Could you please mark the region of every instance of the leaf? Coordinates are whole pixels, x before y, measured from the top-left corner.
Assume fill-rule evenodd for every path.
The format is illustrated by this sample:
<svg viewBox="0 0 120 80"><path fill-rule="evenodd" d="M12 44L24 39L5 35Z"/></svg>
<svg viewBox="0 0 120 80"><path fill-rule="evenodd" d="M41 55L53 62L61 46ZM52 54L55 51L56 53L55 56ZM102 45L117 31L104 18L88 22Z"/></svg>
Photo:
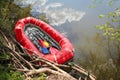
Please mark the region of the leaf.
<svg viewBox="0 0 120 80"><path fill-rule="evenodd" d="M88 7L92 8L96 8L97 7L93 4L89 4L91 5Z"/></svg>
<svg viewBox="0 0 120 80"><path fill-rule="evenodd" d="M101 30L104 30L105 28L106 27L102 26L98 28Z"/></svg>
<svg viewBox="0 0 120 80"><path fill-rule="evenodd" d="M113 13L111 12L110 11L107 15L108 18L111 18Z"/></svg>
<svg viewBox="0 0 120 80"><path fill-rule="evenodd" d="M120 38L116 39L120 42Z"/></svg>
<svg viewBox="0 0 120 80"><path fill-rule="evenodd" d="M114 40L116 38L114 37L110 37L111 40Z"/></svg>
<svg viewBox="0 0 120 80"><path fill-rule="evenodd" d="M103 32L103 36L106 36L108 34L104 33Z"/></svg>
<svg viewBox="0 0 120 80"><path fill-rule="evenodd" d="M100 13L99 18L104 18L106 16L102 14L101 15Z"/></svg>
<svg viewBox="0 0 120 80"><path fill-rule="evenodd" d="M108 4L107 2L108 6L112 7L114 3L114 0L108 0Z"/></svg>

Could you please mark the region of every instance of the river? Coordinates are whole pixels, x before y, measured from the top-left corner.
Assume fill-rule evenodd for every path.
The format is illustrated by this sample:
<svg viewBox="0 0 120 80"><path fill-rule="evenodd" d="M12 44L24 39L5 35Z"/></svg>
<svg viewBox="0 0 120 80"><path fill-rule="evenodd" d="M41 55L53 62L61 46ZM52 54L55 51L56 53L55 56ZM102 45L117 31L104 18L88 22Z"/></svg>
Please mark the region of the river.
<svg viewBox="0 0 120 80"><path fill-rule="evenodd" d="M95 74L100 78L97 79L104 80L115 80L114 75L109 72L105 74L109 74L107 75L103 75L106 73L104 73L100 72L101 68L97 69L95 68L100 67L102 67L108 64L110 64L109 67L112 64L112 68L108 69L110 71L115 69L115 67L112 63L113 63L112 59L110 57L110 59L108 58L109 56L107 52L104 48L100 46L95 42L95 38L96 34L98 31L95 27L96 25L100 25L105 24L108 20L108 19L105 15L105 18L100 19L99 16L100 14L107 15L109 11L110 12L114 12L116 8L120 6L120 0L49 0L21 0L21 2L20 2L17 0L14 2L22 7L24 7L30 4L32 8L31 13L34 16L38 15L42 13L45 13L47 17L50 21L50 24L54 27L64 35L68 37L73 44L75 48L75 53L74 62L84 67L89 71L94 73L98 73L99 74ZM106 70L108 67L105 67ZM112 77L108 76L111 75L112 75ZM117 54L115 57L116 58ZM108 2L110 1L110 3ZM103 69L102 71L104 71ZM113 1L115 2L112 2ZM102 77L104 78L101 78Z"/></svg>

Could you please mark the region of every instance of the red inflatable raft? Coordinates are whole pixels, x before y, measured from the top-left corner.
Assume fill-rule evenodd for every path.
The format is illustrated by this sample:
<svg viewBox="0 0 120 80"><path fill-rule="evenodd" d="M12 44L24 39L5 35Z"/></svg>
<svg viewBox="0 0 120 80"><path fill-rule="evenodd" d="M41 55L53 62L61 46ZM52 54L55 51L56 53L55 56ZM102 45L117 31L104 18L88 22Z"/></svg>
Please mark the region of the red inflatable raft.
<svg viewBox="0 0 120 80"><path fill-rule="evenodd" d="M72 45L68 39L64 36L62 35L52 27L46 23L38 19L32 17L28 17L26 18L20 19L17 23L14 30L15 32L15 34L16 38L21 45L28 50L30 50L28 53L30 54L34 54L32 53L33 52L36 54L37 55L51 61L56 62L59 64L63 64L68 61L72 59L74 55L73 51L74 49ZM45 40L48 47L49 46L49 48L47 47L48 48L44 47L46 48L44 49L48 51L44 53L42 50L43 44ZM31 53L30 51L32 51Z"/></svg>

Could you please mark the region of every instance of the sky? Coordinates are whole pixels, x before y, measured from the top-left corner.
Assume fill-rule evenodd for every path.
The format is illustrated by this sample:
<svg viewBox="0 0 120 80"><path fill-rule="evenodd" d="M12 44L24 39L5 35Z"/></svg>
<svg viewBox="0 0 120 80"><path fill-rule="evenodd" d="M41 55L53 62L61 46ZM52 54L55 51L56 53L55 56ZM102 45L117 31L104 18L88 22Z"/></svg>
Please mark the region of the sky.
<svg viewBox="0 0 120 80"><path fill-rule="evenodd" d="M46 13L47 18L49 18L50 22L51 25L55 25L58 26L62 24L63 24L68 21L69 22L75 21L79 21L83 18L86 13L84 11L76 10L70 7L67 7L66 5L66 1L59 2L61 1L59 0L48 0L50 1L46 0L21 0L20 2L17 0L15 0L15 3L21 5L21 7L24 7L30 4L32 6L32 10L31 11L32 15L36 15L37 12L37 14L42 13ZM69 3L71 3L70 1Z"/></svg>
<svg viewBox="0 0 120 80"><path fill-rule="evenodd" d="M82 41L79 43L84 43L86 37L89 37L94 36L97 30L95 27L96 25L100 25L106 23L108 19L105 17L104 19L100 19L99 16L101 14L107 15L109 11L110 12L113 12L118 5L119 7L120 1L120 0L116 0L115 4L112 7L108 6L107 1L109 0L102 0L102 2L101 4L101 0L14 0L16 4L21 5L19 6L24 7L30 4L32 6L32 10L31 11L32 15L40 14L41 13L45 13L47 17L50 21L50 23L51 25L56 27L59 31L67 36L73 41L75 41L77 44L76 40L78 41ZM95 8L90 8L91 3L92 5L93 3ZM95 1L97 2L92 2ZM75 35L75 39L74 37Z"/></svg>
<svg viewBox="0 0 120 80"><path fill-rule="evenodd" d="M14 2L22 7L27 7L25 6L31 5L32 7L31 13L33 16L37 14L38 16L41 13L45 13L47 17L50 21L50 24L54 26L61 26L61 25L66 23L69 22L69 23L73 22L77 22L78 26L79 24L85 27L82 28L90 28L96 24L105 22L104 20L100 20L98 16L101 14L105 14L106 15L109 11L113 11L114 9L114 7L110 7L107 5L107 1L109 0L101 0L103 1L99 0L73 0L75 1L71 0L14 0ZM119 5L120 1L120 0L116 0L115 5L113 6L115 6ZM94 5L96 8L93 9L91 8L90 7L91 4L96 4ZM83 24L85 23L87 22L87 24ZM92 2L95 1L97 2ZM97 7L96 6L97 4ZM84 21L81 21L82 20Z"/></svg>
<svg viewBox="0 0 120 80"><path fill-rule="evenodd" d="M50 24L54 27L60 32L66 36L72 43L75 48L75 49L79 49L78 47L86 49L86 45L92 47L93 44L95 44L93 39L95 35L98 30L94 27L97 25L101 25L104 24L109 20L106 18L106 14L107 16L108 12L112 12L115 11L116 7L120 6L120 0L115 0L115 4L112 7L108 6L107 1L109 0L14 0L14 2L22 7L24 7L30 4L32 6L32 10L31 11L32 15L36 15L36 13L38 14L42 13L46 13L47 17L50 21ZM99 17L100 13L101 14L105 15L105 18L101 19ZM96 7L94 8L90 8L90 5L93 4L92 7ZM80 58L78 57L79 53L76 53L76 57ZM88 45L88 40L91 43L89 44ZM102 4L99 3L102 1ZM97 2L92 2L95 1Z"/></svg>

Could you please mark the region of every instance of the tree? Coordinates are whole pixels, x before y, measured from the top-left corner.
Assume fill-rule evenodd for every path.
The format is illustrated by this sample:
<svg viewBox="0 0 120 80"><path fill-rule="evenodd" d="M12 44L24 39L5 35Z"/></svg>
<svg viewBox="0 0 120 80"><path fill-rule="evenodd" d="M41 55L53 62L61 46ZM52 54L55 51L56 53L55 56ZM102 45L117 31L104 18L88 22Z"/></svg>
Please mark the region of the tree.
<svg viewBox="0 0 120 80"><path fill-rule="evenodd" d="M30 13L31 8L30 5L24 8L19 7L19 5L16 5L14 2L14 0L4 0L6 1L1 0L0 3L1 3L0 8L0 28L5 31L8 32L12 32L13 34L13 31L15 24L16 23L18 19L28 16L32 15Z"/></svg>
<svg viewBox="0 0 120 80"><path fill-rule="evenodd" d="M100 77L102 76L103 78L105 75L108 76L109 78L111 77L113 79L118 80L120 79L119 74L120 76L119 72L120 74L120 62L119 64L120 58L120 13L119 15L120 11L120 8L117 8L114 12L110 12L106 15L103 16L103 14L100 15L100 19L101 18L107 17L109 20L109 21L102 25L97 25L96 27L99 31L99 33L103 39L104 45L103 47L107 50L107 54L108 52L110 56L109 57L110 63L108 62L111 67L102 67L104 68L99 70L101 71L101 76L99 76L100 79L104 79ZM114 58L114 55L116 55L118 56ZM108 73L109 71L109 75L106 75ZM112 68L113 66L113 70ZM112 76L109 76L110 75Z"/></svg>
<svg viewBox="0 0 120 80"><path fill-rule="evenodd" d="M9 34L13 34L11 35L15 34L13 33L14 31L14 27L18 19L28 16L32 15L30 13L31 8L30 5L24 8L19 7L19 6L14 3L14 0L0 0L0 4L1 2L0 7L0 30L1 30L6 33L9 38ZM24 79L21 75L21 73L12 71L11 67L12 69L12 67L10 63L10 60L11 58L8 51L5 51L3 46L2 43L5 43L4 40L0 34L0 73L1 71L0 76L0 80L2 79L3 80L14 80L12 79L17 80L24 80Z"/></svg>

